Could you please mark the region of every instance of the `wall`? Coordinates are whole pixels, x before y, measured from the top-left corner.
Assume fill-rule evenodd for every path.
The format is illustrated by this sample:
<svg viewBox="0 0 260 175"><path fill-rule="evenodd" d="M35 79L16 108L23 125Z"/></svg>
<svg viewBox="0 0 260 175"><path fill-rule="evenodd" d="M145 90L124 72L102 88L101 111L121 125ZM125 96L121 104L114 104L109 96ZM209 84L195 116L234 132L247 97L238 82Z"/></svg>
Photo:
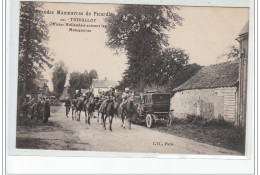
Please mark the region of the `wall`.
<svg viewBox="0 0 260 175"><path fill-rule="evenodd" d="M237 87L224 87L226 88L204 89L200 89L188 90L182 91L175 93L171 99L171 109L175 111L171 113L176 117L186 118L187 114L196 115L200 115L209 118L218 117L219 115L223 116L225 120L233 122L235 121L236 111L236 95Z"/></svg>
<svg viewBox="0 0 260 175"><path fill-rule="evenodd" d="M244 127L246 123L244 122L246 122L245 117L246 119L246 109L247 91L247 82L248 56L248 33L247 33L239 36L238 40L240 44L240 51L239 70L239 85L238 106L237 113L238 113L236 121L236 125L240 125Z"/></svg>

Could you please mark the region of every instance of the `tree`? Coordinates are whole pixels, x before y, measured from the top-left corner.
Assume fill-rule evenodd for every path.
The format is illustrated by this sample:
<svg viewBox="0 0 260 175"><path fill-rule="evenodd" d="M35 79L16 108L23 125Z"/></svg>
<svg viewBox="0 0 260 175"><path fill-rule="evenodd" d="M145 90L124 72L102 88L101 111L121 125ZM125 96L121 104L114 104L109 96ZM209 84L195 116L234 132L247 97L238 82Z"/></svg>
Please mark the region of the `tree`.
<svg viewBox="0 0 260 175"><path fill-rule="evenodd" d="M125 51L128 59L128 67L124 74L124 79L131 83L133 87L137 88L138 86L142 88L148 84L156 82L155 76L156 72L154 72L159 54L163 47L168 46L168 37L164 32L174 28L178 25L181 25L182 18L175 12L178 8L174 6L160 6L138 5L122 5L116 10L116 14L112 15L106 19L107 26L106 32L108 37L107 46L112 49L118 51Z"/></svg>
<svg viewBox="0 0 260 175"><path fill-rule="evenodd" d="M86 89L90 88L92 79L95 78L99 77L98 76L97 72L95 70L91 70L89 74L88 75L87 69L84 73L74 72L73 71L70 75L69 83L68 92L71 98L74 95L76 90Z"/></svg>
<svg viewBox="0 0 260 175"><path fill-rule="evenodd" d="M38 70L45 70L45 66L50 67L52 66L51 63L53 60L50 55L48 47L46 45L48 38L48 28L44 20L43 15L38 11L42 9L43 3L39 2L28 2L20 2L21 6L20 11L19 38L19 47L18 70L18 85L19 87L18 92L20 97L25 97L26 93L30 93L35 90L36 84L34 80L36 76Z"/></svg>
<svg viewBox="0 0 260 175"><path fill-rule="evenodd" d="M183 67L184 66L188 64L189 56L189 55L185 53L185 51L179 48L167 48L160 52L160 53L157 59L156 66L154 67L155 75L157 75L153 78L156 80L158 80L154 83L160 86L163 86L167 84L170 79L176 75Z"/></svg>
<svg viewBox="0 0 260 175"><path fill-rule="evenodd" d="M73 98L73 94L75 94L75 90L80 90L81 88L80 77L80 73L78 72L72 72L70 75L69 83L68 92L71 98L72 96Z"/></svg>
<svg viewBox="0 0 260 175"><path fill-rule="evenodd" d="M93 70L90 71L89 76L89 82L91 86L92 84L93 79L97 79L98 77L97 71L93 69Z"/></svg>
<svg viewBox="0 0 260 175"><path fill-rule="evenodd" d="M238 61L239 59L239 48L237 46L233 45L231 45L230 47L229 45L228 52L225 53L218 56L218 59L224 60L226 59L228 61Z"/></svg>
<svg viewBox="0 0 260 175"><path fill-rule="evenodd" d="M68 73L68 70L64 63L65 62L60 61L60 62L55 64L52 78L54 92L56 97L59 98L63 92L64 88L65 88L64 86L66 82L66 78Z"/></svg>
<svg viewBox="0 0 260 175"><path fill-rule="evenodd" d="M177 74L172 75L169 79L168 84L167 82L167 87L169 91L174 90L172 89L176 88L185 82L197 73L197 72L203 67L197 64L189 64L184 66L175 73Z"/></svg>

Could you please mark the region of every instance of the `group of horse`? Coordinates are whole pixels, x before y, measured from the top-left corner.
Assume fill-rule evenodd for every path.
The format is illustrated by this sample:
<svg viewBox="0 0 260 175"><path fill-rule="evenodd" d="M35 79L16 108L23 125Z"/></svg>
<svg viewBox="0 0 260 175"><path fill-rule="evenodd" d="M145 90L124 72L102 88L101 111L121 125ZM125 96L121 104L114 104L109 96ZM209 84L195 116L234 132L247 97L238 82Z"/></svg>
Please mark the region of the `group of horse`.
<svg viewBox="0 0 260 175"><path fill-rule="evenodd" d="M106 123L107 117L109 120L109 130L112 131L112 126L113 118L116 116L120 116L122 120L122 122L121 127L125 128L125 121L129 119L129 129L131 129L132 119L136 112L137 107L134 103L130 98L126 99L124 105L121 105L122 101L122 99L107 99L101 102L96 102L93 97L88 98L84 100L84 99L80 97L76 99L75 98L72 104L72 120L74 120L74 116L76 121L80 121L81 114L82 110L85 114L85 122L90 125L90 119L94 117L94 113L97 109L98 114L97 118L97 122L99 122L99 118L101 117L101 125L102 123L104 129L106 129Z"/></svg>

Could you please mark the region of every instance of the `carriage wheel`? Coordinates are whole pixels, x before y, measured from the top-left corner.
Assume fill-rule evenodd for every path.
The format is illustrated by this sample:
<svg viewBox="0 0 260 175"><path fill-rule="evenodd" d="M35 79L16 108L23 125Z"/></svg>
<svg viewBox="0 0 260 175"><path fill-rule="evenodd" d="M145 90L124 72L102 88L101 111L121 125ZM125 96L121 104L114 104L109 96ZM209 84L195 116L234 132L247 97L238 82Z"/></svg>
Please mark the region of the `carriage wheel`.
<svg viewBox="0 0 260 175"><path fill-rule="evenodd" d="M147 114L146 117L146 126L149 128L151 128L153 124L153 119L151 115L149 114Z"/></svg>

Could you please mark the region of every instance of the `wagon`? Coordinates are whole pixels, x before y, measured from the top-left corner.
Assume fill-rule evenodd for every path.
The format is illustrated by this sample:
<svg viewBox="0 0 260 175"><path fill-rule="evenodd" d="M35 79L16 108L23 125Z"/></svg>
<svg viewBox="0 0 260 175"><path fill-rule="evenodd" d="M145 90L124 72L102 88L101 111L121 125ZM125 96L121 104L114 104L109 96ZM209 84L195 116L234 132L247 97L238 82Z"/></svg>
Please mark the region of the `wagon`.
<svg viewBox="0 0 260 175"><path fill-rule="evenodd" d="M141 121L145 121L147 127L150 128L157 122L160 121L167 121L167 123L169 122L170 118L169 114L170 108L170 94L168 93L148 92L146 93L141 95L140 97L141 97L138 107L138 120Z"/></svg>

